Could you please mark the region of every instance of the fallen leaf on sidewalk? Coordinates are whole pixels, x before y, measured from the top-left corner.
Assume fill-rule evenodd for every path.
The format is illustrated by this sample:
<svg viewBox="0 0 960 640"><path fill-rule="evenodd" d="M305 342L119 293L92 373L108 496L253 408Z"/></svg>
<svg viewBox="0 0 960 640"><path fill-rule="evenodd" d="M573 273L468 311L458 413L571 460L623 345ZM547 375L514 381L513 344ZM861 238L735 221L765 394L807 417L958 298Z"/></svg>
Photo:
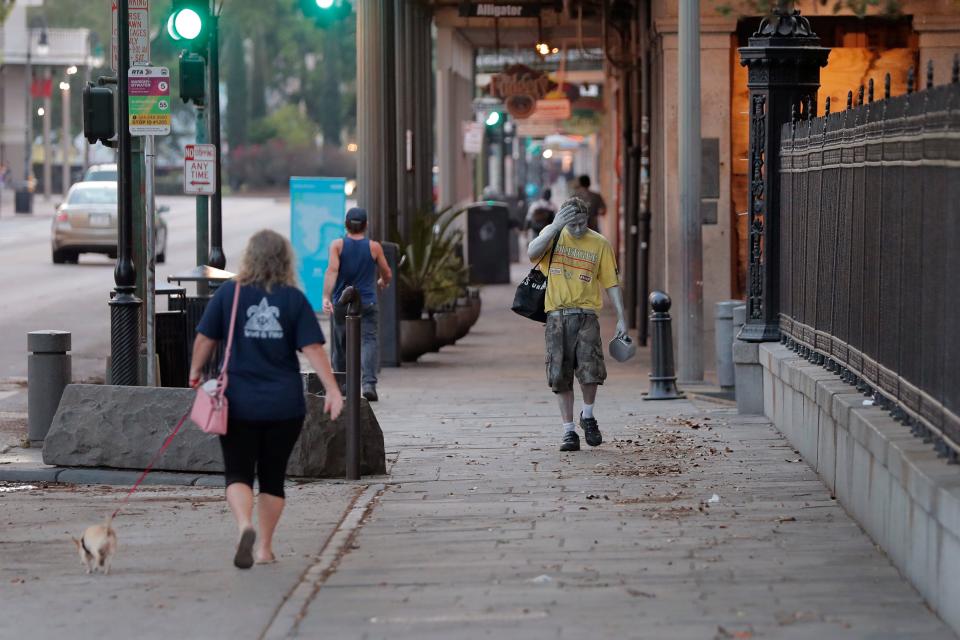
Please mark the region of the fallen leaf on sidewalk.
<svg viewBox="0 0 960 640"><path fill-rule="evenodd" d="M776 522L779 523L791 522L795 522L797 521L795 517L791 516L782 516L777 518Z"/></svg>

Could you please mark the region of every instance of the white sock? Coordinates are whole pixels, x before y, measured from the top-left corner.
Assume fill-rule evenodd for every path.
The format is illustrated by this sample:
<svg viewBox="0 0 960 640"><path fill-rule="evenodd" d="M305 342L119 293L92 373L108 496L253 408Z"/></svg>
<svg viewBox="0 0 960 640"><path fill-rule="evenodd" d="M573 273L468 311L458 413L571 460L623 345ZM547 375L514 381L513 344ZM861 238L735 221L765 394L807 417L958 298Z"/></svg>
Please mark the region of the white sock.
<svg viewBox="0 0 960 640"><path fill-rule="evenodd" d="M564 434L575 431L575 426L574 422L569 422L567 423L563 423L564 433Z"/></svg>
<svg viewBox="0 0 960 640"><path fill-rule="evenodd" d="M585 418L593 418L593 404L583 404L582 409L582 416Z"/></svg>

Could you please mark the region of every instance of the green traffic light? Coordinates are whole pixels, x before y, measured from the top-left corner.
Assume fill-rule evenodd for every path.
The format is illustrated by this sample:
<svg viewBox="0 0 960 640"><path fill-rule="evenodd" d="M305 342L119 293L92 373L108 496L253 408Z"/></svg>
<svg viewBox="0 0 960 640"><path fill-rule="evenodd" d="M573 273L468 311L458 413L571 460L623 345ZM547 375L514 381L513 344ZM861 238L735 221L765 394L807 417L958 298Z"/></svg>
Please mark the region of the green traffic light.
<svg viewBox="0 0 960 640"><path fill-rule="evenodd" d="M199 14L192 9L184 9L177 14L174 21L175 27L178 33L185 39L192 40L199 36L203 26L202 20Z"/></svg>
<svg viewBox="0 0 960 640"><path fill-rule="evenodd" d="M488 116L486 120L486 126L494 126L498 124L500 120L500 113L497 111L492 111Z"/></svg>
<svg viewBox="0 0 960 640"><path fill-rule="evenodd" d="M324 10L329 9L333 6L335 0L316 0L316 3L319 8Z"/></svg>
<svg viewBox="0 0 960 640"><path fill-rule="evenodd" d="M167 24L167 30L172 39L177 40L181 39L180 35L176 31L174 24L176 14L171 14L168 19Z"/></svg>
<svg viewBox="0 0 960 640"><path fill-rule="evenodd" d="M167 29L170 36L175 40L194 40L200 35L203 29L203 20L197 11L191 8L184 8L173 13L168 20L167 25Z"/></svg>

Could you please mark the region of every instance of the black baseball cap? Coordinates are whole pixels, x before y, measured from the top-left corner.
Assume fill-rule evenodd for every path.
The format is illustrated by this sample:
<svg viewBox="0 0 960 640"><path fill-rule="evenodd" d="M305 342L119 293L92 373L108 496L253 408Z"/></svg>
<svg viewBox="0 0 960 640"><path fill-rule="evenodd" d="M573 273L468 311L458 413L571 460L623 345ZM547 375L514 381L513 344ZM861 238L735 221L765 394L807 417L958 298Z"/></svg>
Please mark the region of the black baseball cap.
<svg viewBox="0 0 960 640"><path fill-rule="evenodd" d="M357 207L353 207L347 211L345 219L348 222L354 221L359 222L367 222L368 217L367 212L364 208Z"/></svg>

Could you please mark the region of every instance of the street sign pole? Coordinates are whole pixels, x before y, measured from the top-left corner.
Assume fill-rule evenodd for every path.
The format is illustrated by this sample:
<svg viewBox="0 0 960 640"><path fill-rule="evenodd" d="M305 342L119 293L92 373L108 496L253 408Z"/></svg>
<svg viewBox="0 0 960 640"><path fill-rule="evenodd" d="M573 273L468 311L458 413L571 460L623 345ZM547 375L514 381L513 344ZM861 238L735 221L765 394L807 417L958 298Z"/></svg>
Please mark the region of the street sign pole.
<svg viewBox="0 0 960 640"><path fill-rule="evenodd" d="M146 307L146 385L152 387L157 386L156 372L155 303L156 230L155 225L155 188L154 183L155 153L154 136L146 136L145 143L145 186L146 214L144 223L146 232Z"/></svg>
<svg viewBox="0 0 960 640"><path fill-rule="evenodd" d="M141 300L135 296L136 272L132 259L133 240L132 217L132 178L131 137L129 127L128 76L130 65L129 10L129 0L118 0L118 91L117 126L119 147L118 168L118 247L117 260L114 272L115 295L109 304L111 311L111 384L135 386L138 381L139 320Z"/></svg>
<svg viewBox="0 0 960 640"><path fill-rule="evenodd" d="M210 248L209 265L219 269L226 269L226 258L223 250L222 235L221 160L220 110L219 89L219 17L211 12L209 26L208 60L209 72L209 84L208 91L210 110L209 119L210 142L216 147L215 192L211 197L210 220Z"/></svg>
<svg viewBox="0 0 960 640"><path fill-rule="evenodd" d="M196 199L196 258L198 266L207 265L209 260L209 196L197 194ZM204 106L197 104L196 113L196 143L201 144L207 143L206 115ZM198 295L205 296L208 292L208 286L206 282L198 282Z"/></svg>

